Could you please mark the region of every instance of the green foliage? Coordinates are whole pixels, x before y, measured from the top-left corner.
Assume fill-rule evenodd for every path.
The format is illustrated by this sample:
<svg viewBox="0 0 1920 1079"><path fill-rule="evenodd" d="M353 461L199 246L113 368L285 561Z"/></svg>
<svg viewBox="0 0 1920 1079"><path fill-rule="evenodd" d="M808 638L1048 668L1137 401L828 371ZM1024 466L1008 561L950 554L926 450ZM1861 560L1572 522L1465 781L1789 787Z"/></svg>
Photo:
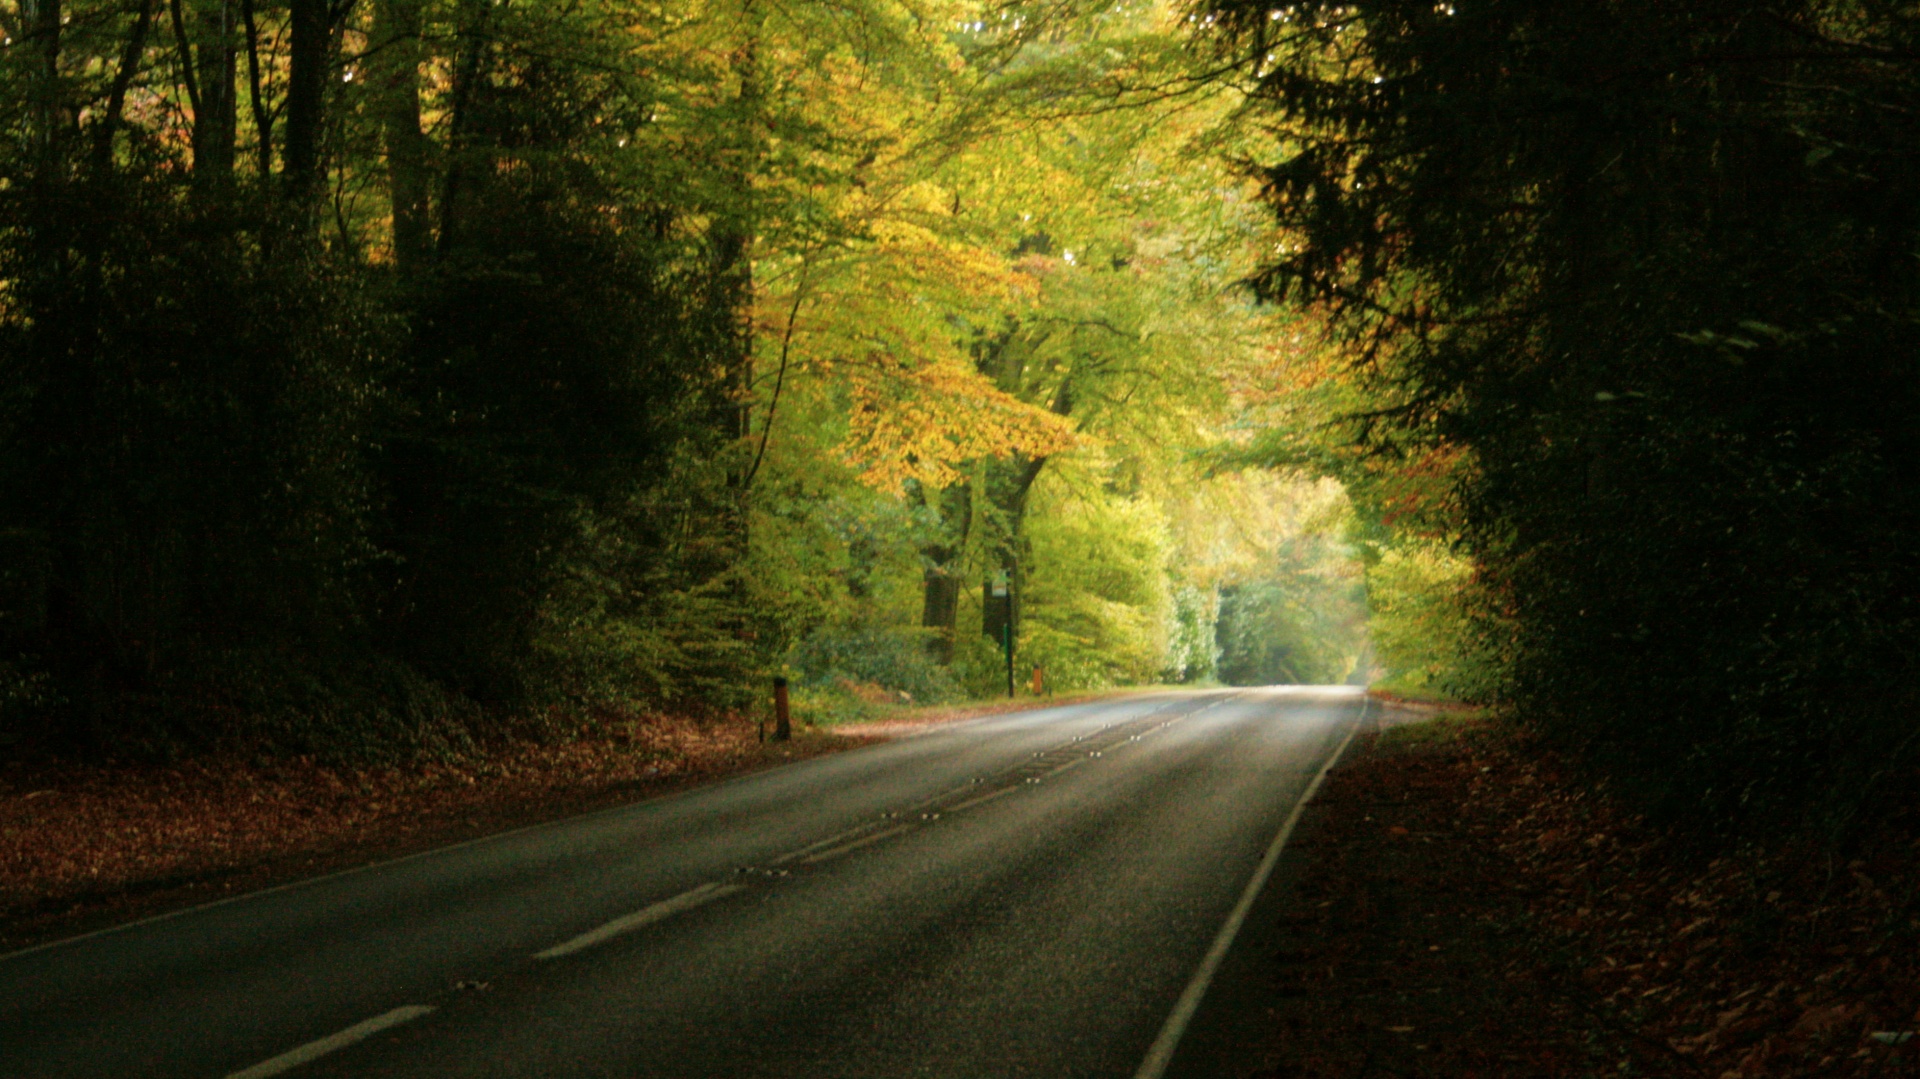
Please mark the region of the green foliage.
<svg viewBox="0 0 1920 1079"><path fill-rule="evenodd" d="M1231 685L1332 684L1344 682L1353 670L1366 633L1365 604L1353 566L1325 535L1304 537L1285 547L1270 574L1222 589L1219 629L1221 680Z"/></svg>
<svg viewBox="0 0 1920 1079"><path fill-rule="evenodd" d="M1388 691L1414 697L1432 696L1473 701L1489 699L1497 690L1500 667L1489 651L1484 594L1479 590L1472 561L1433 541L1406 539L1385 549L1366 572L1370 644L1386 676L1375 684Z"/></svg>
<svg viewBox="0 0 1920 1079"><path fill-rule="evenodd" d="M473 751L477 737L496 730L471 704L406 664L378 654L252 645L202 652L160 674L145 693L120 699L112 727L100 732L114 754L144 758L168 758L196 752L309 755L328 763L392 763L425 757L442 759Z"/></svg>
<svg viewBox="0 0 1920 1079"><path fill-rule="evenodd" d="M832 8L707 2L256 4L239 24L221 4L0 3L16 46L0 54L0 547L0 725L56 749L161 755L207 748L372 757L453 752L504 731L560 735L571 716L653 708L757 708L770 675L791 664L810 693L943 699L1001 688L1000 654L980 636L979 581L1003 571L1016 583L1023 652L1064 688L1213 675L1218 607L1243 540L1201 543L1196 488L1245 496L1237 480L1197 484L1183 452L1215 439L1232 406L1222 371L1252 354L1258 326L1236 280L1253 210L1200 147L1237 102L1183 46L1184 14L1163 3L996 10L864 0ZM1240 508L1271 509L1301 492L1265 491Z"/></svg>
<svg viewBox="0 0 1920 1079"><path fill-rule="evenodd" d="M652 485L641 478L670 464L679 441L694 436L700 373L720 344L700 340L688 300L667 281L668 258L642 235L581 211L575 201L599 192L569 190L561 179L505 183L485 197L501 201L466 231L442 271L422 284L409 314L413 332L402 386L413 409L382 441L382 472L396 499L385 544L399 557L392 636L414 661L481 700L510 701L524 692L518 681L542 600L567 554L624 524L637 533L618 540L628 561L650 529L629 503ZM714 552L707 560L716 570L732 561L733 552ZM717 523L722 518L709 497L704 516Z"/></svg>
<svg viewBox="0 0 1920 1079"><path fill-rule="evenodd" d="M30 724L35 716L42 713L57 702L51 699L46 673L33 670L30 664L0 660L0 749L16 744L25 737L24 728Z"/></svg>
<svg viewBox="0 0 1920 1079"><path fill-rule="evenodd" d="M1166 522L1151 501L1119 498L1099 489L1063 494L1072 504L1072 512L1039 513L1031 524L1032 568L1019 649L1022 667L1043 666L1049 684L1063 691L1152 682L1168 664L1175 605L1168 570L1169 545Z"/></svg>
<svg viewBox="0 0 1920 1079"><path fill-rule="evenodd" d="M807 684L831 687L843 681L868 684L907 697L903 699L920 704L940 704L959 699L963 694L950 671L933 660L926 647L927 632L905 627L880 627L848 630L823 626L799 644L789 656L789 665Z"/></svg>
<svg viewBox="0 0 1920 1079"><path fill-rule="evenodd" d="M738 567L710 576L697 572L711 552L684 549L670 538L675 526L700 528L720 516L700 507L684 487L677 499L658 489L637 490L627 504L583 522L573 542L556 562L557 578L547 590L530 630L531 656L519 661L532 697L574 704L615 705L630 709L669 707L684 712L743 708L759 697L770 672L761 635L777 636L780 605Z"/></svg>
<svg viewBox="0 0 1920 1079"><path fill-rule="evenodd" d="M9 647L31 657L65 716L65 736L104 747L111 742L118 694L140 689L200 651L264 637L332 641L354 635L363 624L369 569L379 554L366 535L374 500L364 441L385 410L376 356L394 328L355 279L323 259L269 257L196 207L188 184L158 169L67 185L58 208L19 196L26 178L16 176L0 204L0 274L9 284L0 315L0 367L11 390L0 404L0 526L11 540L4 629Z"/></svg>
<svg viewBox="0 0 1920 1079"><path fill-rule="evenodd" d="M1215 588L1202 589L1191 583L1180 583L1173 588L1173 613L1167 652L1160 680L1169 683L1204 683L1216 679L1221 652L1218 636L1221 597Z"/></svg>
<svg viewBox="0 0 1920 1079"><path fill-rule="evenodd" d="M0 59L6 119L0 157L0 648L11 657L0 724L50 748L147 755L215 748L369 756L445 752L556 697L654 705L694 698L724 708L768 661L756 648L753 590L732 576L746 542L741 500L723 471L737 454L727 369L742 356L737 289L677 189L640 186L617 162L621 131L641 122L653 84L623 81L606 67L631 41L599 8L545 13L381 0L375 11L328 8L335 20L318 99L293 100L302 59L288 53L286 9L262 8L265 100L286 103L285 124L222 107L253 75L218 68L212 47L185 54L126 5L78 1L37 9L70 15L73 28ZM348 46L374 30L368 19L445 20L449 82L425 80L424 55L369 82ZM325 160L329 206L296 174L301 161ZM189 5L189 36L239 32ZM430 130L418 118L437 108L446 121Z"/></svg>

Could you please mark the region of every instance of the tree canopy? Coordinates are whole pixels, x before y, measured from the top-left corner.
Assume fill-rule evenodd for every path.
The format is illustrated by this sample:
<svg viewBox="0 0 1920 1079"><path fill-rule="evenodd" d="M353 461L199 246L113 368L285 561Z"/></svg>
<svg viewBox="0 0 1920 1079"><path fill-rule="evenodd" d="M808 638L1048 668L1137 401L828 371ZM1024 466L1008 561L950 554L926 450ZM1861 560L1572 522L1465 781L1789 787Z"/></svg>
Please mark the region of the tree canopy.
<svg viewBox="0 0 1920 1079"><path fill-rule="evenodd" d="M1193 500L1247 523L1306 497L1313 484L1202 477L1189 453L1223 437L1240 404L1229 376L1255 357L1269 315L1235 286L1261 225L1249 186L1216 151L1242 96L1192 50L1184 14L1159 0L1097 5L875 0L829 6L710 0L657 4L464 0L0 0L0 421L0 741L116 755L244 748L346 756L446 752L500 732L537 732L612 708L745 708L779 670L822 693L968 694L998 684L976 585L1011 576L1018 646L1064 686L1213 676L1222 599L1238 582L1286 575L1281 540L1247 531L1208 547Z"/></svg>

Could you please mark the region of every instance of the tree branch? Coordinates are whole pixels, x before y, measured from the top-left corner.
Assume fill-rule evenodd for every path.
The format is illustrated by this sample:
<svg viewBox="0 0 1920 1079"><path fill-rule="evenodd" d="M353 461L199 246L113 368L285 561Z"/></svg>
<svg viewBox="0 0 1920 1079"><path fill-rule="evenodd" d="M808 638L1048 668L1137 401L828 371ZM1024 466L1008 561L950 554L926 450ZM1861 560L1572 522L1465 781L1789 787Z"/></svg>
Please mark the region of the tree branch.
<svg viewBox="0 0 1920 1079"><path fill-rule="evenodd" d="M202 102L192 54L187 38L181 0L169 0L172 25L176 42L179 68L194 115L193 126L197 129L202 119Z"/></svg>
<svg viewBox="0 0 1920 1079"><path fill-rule="evenodd" d="M122 114L128 89L140 65L151 23L153 0L139 0L138 17L122 57L96 137L94 152L94 163L97 171L104 172L111 163L113 135Z"/></svg>
<svg viewBox="0 0 1920 1079"><path fill-rule="evenodd" d="M752 464L742 482L742 489L749 489L760 467L768 446L778 404L789 364L790 352L797 316L805 295L804 273L796 282L794 297L784 329L778 369L774 388L768 406L761 441Z"/></svg>

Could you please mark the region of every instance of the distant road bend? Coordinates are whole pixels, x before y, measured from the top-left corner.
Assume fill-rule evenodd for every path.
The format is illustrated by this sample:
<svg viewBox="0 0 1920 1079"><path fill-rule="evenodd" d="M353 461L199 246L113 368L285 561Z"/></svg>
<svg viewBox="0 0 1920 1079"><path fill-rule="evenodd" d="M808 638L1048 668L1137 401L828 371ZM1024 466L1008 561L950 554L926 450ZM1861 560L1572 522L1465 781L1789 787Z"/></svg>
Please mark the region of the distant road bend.
<svg viewBox="0 0 1920 1079"><path fill-rule="evenodd" d="M1144 695L969 721L914 738L798 763L672 797L556 822L0 957L0 1074L9 1077L529 1077L1076 1079L1153 1079L1184 1074L1178 1039L1298 804L1356 728L1367 706L1354 687L1279 687Z"/></svg>

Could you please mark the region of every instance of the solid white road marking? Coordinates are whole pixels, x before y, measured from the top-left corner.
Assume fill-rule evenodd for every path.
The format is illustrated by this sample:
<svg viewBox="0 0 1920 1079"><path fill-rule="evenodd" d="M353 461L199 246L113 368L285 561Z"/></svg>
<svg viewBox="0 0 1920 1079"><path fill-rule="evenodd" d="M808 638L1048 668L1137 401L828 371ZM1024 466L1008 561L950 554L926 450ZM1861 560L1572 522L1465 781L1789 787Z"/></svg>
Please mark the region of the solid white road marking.
<svg viewBox="0 0 1920 1079"><path fill-rule="evenodd" d="M379 1032L435 1012L434 1006L410 1005L398 1008L299 1047L263 1062L229 1075L225 1079L266 1079L363 1040Z"/></svg>
<svg viewBox="0 0 1920 1079"><path fill-rule="evenodd" d="M620 935L695 908L720 898L746 890L746 886L739 884L710 882L607 923L591 931L536 954L535 959L551 959L571 954L597 945Z"/></svg>
<svg viewBox="0 0 1920 1079"><path fill-rule="evenodd" d="M1371 698L1363 698L1362 710L1344 739L1310 782L1270 844L1266 853L1149 1050L1133 1079L1160 1079L1170 1064L1179 1042L1259 894L1271 875L1286 843L1295 829L1308 804L1356 735L1364 719Z"/></svg>

